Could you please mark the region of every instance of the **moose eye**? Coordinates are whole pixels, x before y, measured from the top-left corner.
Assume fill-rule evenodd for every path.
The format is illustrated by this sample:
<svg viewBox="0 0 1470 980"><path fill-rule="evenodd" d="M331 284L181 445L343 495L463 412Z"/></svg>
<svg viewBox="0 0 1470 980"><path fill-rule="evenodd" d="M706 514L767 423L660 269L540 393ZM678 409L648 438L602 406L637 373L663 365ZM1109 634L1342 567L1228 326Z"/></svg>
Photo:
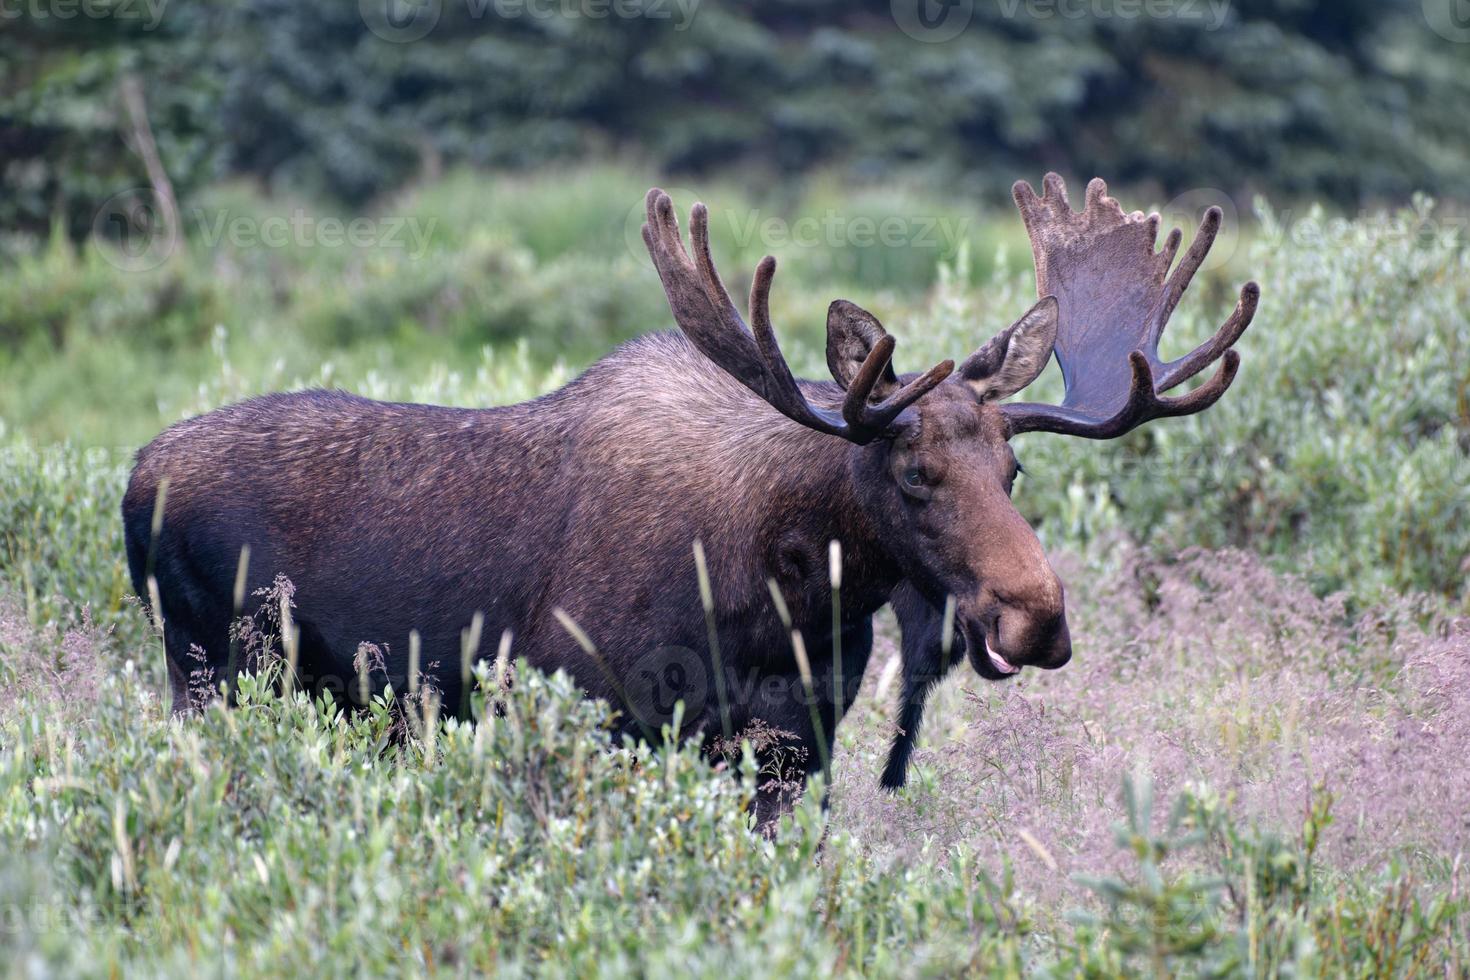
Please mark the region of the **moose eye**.
<svg viewBox="0 0 1470 980"><path fill-rule="evenodd" d="M930 498L932 491L930 480L924 471L918 467L910 467L904 470L900 478L900 488L904 494L915 500L926 501Z"/></svg>
<svg viewBox="0 0 1470 980"><path fill-rule="evenodd" d="M1025 472L1024 468L1018 460L1013 460L1013 468L1005 484L1005 490L1008 496L1012 496L1016 480L1019 476Z"/></svg>

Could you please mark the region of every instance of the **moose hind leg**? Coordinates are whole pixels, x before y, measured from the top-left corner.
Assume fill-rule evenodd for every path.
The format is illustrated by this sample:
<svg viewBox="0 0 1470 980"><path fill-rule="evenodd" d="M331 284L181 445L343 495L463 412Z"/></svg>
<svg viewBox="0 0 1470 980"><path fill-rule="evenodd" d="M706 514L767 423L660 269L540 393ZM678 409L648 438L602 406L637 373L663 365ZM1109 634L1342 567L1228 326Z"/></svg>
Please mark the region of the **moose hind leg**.
<svg viewBox="0 0 1470 980"><path fill-rule="evenodd" d="M172 711L176 716L195 713L220 695L220 685L226 680L228 669L228 642L222 637L212 642L205 640L200 633L172 620L164 619L164 645L172 702Z"/></svg>

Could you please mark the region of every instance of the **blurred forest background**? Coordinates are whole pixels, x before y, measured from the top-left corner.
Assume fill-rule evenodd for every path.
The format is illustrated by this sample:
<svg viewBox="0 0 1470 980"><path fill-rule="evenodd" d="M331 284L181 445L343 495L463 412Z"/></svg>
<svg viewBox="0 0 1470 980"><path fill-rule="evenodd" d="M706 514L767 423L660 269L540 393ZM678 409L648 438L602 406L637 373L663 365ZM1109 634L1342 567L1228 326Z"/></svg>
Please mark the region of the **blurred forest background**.
<svg viewBox="0 0 1470 980"><path fill-rule="evenodd" d="M946 4L835 0L521 0L364 0L360 3L298 3L287 0L92 0L68 17L30 0L31 16L6 15L0 53L0 228L41 232L60 221L74 237L88 234L100 203L123 188L147 184L119 94L125 77L141 79L163 163L182 199L224 176L247 176L270 188L309 193L357 208L451 166L528 170L617 153L671 173L741 172L779 179L829 167L856 181L915 177L961 196L996 200L1017 176L1051 170L1112 175L1172 195L1195 186L1343 204L1405 200L1414 191L1461 196L1470 166L1470 54L1449 0L955 0Z"/></svg>

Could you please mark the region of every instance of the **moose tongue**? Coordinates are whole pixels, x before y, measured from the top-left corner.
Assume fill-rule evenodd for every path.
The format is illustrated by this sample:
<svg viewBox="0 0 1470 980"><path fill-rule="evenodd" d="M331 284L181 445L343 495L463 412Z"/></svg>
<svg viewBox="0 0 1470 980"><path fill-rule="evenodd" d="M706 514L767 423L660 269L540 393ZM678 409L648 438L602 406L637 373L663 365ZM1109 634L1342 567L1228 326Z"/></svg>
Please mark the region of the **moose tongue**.
<svg viewBox="0 0 1470 980"><path fill-rule="evenodd" d="M993 649L987 640L985 644L986 652L993 667L997 670L1004 674L1015 674L1021 669L1011 664Z"/></svg>

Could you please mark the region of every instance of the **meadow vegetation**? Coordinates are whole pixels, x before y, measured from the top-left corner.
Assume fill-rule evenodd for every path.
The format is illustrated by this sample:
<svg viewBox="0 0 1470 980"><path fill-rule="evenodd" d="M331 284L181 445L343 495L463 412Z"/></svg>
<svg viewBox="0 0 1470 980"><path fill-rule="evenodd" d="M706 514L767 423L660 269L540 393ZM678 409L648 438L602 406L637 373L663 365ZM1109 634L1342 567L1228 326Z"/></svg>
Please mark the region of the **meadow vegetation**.
<svg viewBox="0 0 1470 980"><path fill-rule="evenodd" d="M429 972L949 975L961 968L998 975L1461 975L1470 965L1470 907L1459 878L1470 831L1463 690L1470 684L1470 262L1458 229L1429 203L1349 222L1239 202L1249 222L1175 316L1166 357L1209 334L1247 276L1262 281L1262 312L1240 345L1245 364L1233 391L1207 414L1148 426L1113 445L1034 435L1016 440L1027 471L1016 492L1067 581L1078 655L1064 671L997 686L956 674L935 701L907 789L888 797L876 788L892 717L895 630L885 616L864 692L840 734L829 814L809 798L775 842L748 833L742 803L761 775L736 754L721 777L689 750L611 745L599 731L607 709L580 701L568 680L507 665L514 684L485 683L476 724L437 724L407 692L383 692L372 710L355 718L271 689L272 662L242 685L242 709L168 721L159 641L128 594L117 509L133 450L169 421L264 390L332 383L375 396L477 406L518 401L555 387L611 345L669 320L636 230L646 177L609 167L510 180L457 174L383 202L374 218L419 222L417 246L325 244L317 236L268 247L244 233L319 207L228 185L209 191L189 238L158 263L57 236L7 242L0 285L0 957L16 975ZM781 258L772 311L795 362L821 374L820 332L827 301L843 295L872 309L899 338L900 368L965 353L1025 309L1035 289L1016 217L899 185L854 190L816 179L800 192L761 198L724 181L705 187L720 264L734 283L768 250ZM859 244L860 219L905 230L894 243ZM222 214L246 223L211 242L199 233ZM1056 398L1061 382L1051 368L1027 397ZM936 244L914 241L932 219Z"/></svg>

